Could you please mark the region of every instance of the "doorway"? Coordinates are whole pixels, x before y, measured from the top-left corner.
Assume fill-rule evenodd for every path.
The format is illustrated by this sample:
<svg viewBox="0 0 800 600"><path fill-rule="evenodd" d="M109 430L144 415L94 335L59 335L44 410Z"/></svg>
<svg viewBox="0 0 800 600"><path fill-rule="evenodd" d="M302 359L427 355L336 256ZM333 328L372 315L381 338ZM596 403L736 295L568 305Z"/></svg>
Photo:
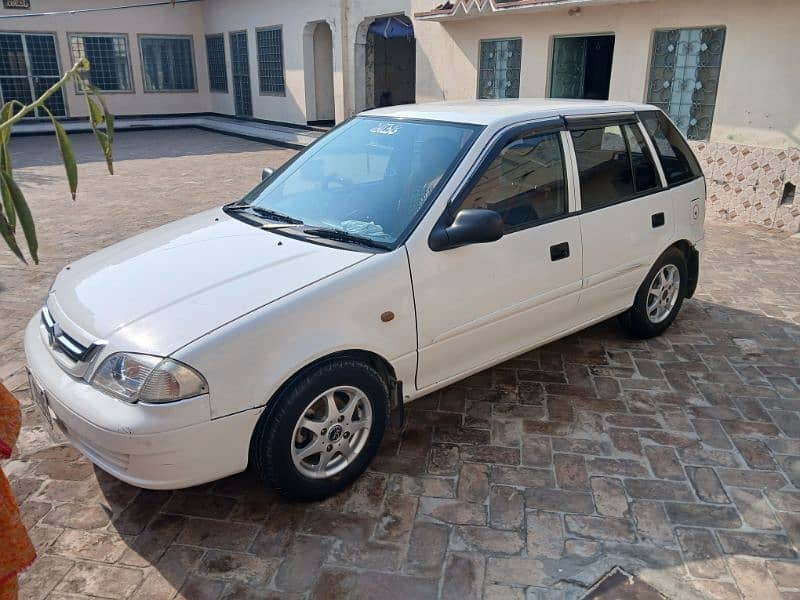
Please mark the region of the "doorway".
<svg viewBox="0 0 800 600"><path fill-rule="evenodd" d="M335 121L334 71L333 62L333 40L331 28L326 21L308 23L304 30L304 63L306 98L306 117L309 124L332 125Z"/></svg>
<svg viewBox="0 0 800 600"><path fill-rule="evenodd" d="M554 37L551 73L550 98L562 98L608 100L609 94L615 36L609 35Z"/></svg>
<svg viewBox="0 0 800 600"><path fill-rule="evenodd" d="M230 32L231 63L235 116L252 116L252 103L250 83L247 31Z"/></svg>
<svg viewBox="0 0 800 600"><path fill-rule="evenodd" d="M355 106L356 112L379 106L388 106L415 102L416 68L416 43L412 21L404 15L391 16L365 19L359 26L356 34L355 55L357 68L355 75Z"/></svg>
<svg viewBox="0 0 800 600"><path fill-rule="evenodd" d="M405 15L374 20L368 31L367 44L367 61L372 60L373 86L371 107L377 107L413 103L415 99L416 42L412 23Z"/></svg>
<svg viewBox="0 0 800 600"><path fill-rule="evenodd" d="M0 102L5 103L15 99L24 104L29 104L58 81L61 75L56 48L55 36L51 34L23 34L2 32L0 36ZM66 116L66 107L62 90L58 90L43 104L55 116ZM42 108L37 108L28 116L33 117L45 117L50 115Z"/></svg>

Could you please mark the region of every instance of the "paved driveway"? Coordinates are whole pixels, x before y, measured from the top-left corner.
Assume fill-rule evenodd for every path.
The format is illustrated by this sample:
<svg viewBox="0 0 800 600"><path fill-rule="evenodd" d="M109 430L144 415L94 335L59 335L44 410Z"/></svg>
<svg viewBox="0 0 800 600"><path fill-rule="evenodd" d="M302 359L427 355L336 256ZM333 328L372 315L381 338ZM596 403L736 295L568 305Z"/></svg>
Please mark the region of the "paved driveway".
<svg viewBox="0 0 800 600"><path fill-rule="evenodd" d="M68 447L51 445L32 406L21 374L20 329L40 303L55 272L67 261L135 232L235 197L256 182L263 165L277 166L290 152L199 131L121 133L116 150L118 175L107 177L85 138L75 138L83 164L80 200L71 203L49 139L17 140L17 165L41 225L43 266L20 268L0 251L0 377L17 390L25 409L24 429L15 458L5 464L41 557L22 581L22 597L265 598L510 598L580 597L592 583L618 564L672 598L800 598L800 287L800 241L754 229L709 225L700 288L666 336L645 342L628 340L611 321L515 359L410 405L408 428L403 438L390 434L372 468L352 489L322 504L288 505L246 474L179 492L144 492L111 479Z"/></svg>

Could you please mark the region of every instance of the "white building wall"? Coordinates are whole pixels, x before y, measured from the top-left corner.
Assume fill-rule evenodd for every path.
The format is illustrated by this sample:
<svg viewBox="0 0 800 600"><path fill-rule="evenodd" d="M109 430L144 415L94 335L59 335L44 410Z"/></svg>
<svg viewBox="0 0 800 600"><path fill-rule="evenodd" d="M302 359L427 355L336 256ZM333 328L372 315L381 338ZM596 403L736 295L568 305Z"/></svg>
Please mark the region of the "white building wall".
<svg viewBox="0 0 800 600"><path fill-rule="evenodd" d="M313 56L308 56L309 51L313 53L313 46L303 45L308 22L326 21L329 25L333 34L334 54L341 56L341 48L337 48L337 38L341 38L339 31L340 3L336 0L309 0L292 3L265 2L261 0L204 0L204 10L205 30L207 34L225 33L226 47L226 58L229 82L229 93L212 93L211 103L213 112L233 114L233 96L231 84L229 32L247 30L248 40L253 116L264 119L294 123L306 123L306 89L305 64L313 65ZM286 90L285 96L259 94L256 29L280 25L282 29ZM341 61L333 61L334 81L342 76ZM345 114L340 92L337 102L337 116Z"/></svg>
<svg viewBox="0 0 800 600"><path fill-rule="evenodd" d="M33 17L26 17L25 14L137 4L134 0L75 0L68 2L61 0L35 0L30 11L0 9L0 15L13 17L0 19L0 31L48 32L56 34L61 70L65 71L73 64L68 37L68 33L124 33L128 36L133 92L105 92L104 96L112 113L119 115L206 112L211 110L205 45L202 2L191 2L178 4L118 10ZM197 91L175 92L144 92L141 59L137 34L168 34L192 36L195 56L195 75ZM88 112L83 96L76 93L74 84L64 87L68 116L86 116Z"/></svg>

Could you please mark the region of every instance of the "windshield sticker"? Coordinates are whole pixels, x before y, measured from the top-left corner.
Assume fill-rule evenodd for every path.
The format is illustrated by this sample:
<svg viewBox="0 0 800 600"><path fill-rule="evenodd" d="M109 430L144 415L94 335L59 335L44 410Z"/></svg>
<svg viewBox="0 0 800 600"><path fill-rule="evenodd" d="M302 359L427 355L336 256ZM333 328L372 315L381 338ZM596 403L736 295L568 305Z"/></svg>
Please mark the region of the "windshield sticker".
<svg viewBox="0 0 800 600"><path fill-rule="evenodd" d="M378 134L383 135L394 135L398 133L400 128L398 124L386 122L383 122L370 129L370 133Z"/></svg>

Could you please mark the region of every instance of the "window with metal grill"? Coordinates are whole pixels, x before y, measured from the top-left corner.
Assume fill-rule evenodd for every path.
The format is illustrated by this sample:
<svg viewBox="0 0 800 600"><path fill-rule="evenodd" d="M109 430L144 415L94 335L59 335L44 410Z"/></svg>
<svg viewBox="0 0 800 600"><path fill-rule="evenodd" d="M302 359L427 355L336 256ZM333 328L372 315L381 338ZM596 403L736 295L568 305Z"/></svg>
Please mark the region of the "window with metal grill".
<svg viewBox="0 0 800 600"><path fill-rule="evenodd" d="M266 29L257 30L257 48L258 54L259 88L261 94L285 95L285 89L282 38L282 31L280 26Z"/></svg>
<svg viewBox="0 0 800 600"><path fill-rule="evenodd" d="M91 84L101 90L108 92L133 90L130 69L129 49L127 36L123 34L86 34L79 33L70 35L70 45L74 62L84 57L89 60L90 66L88 77Z"/></svg>
<svg viewBox="0 0 800 600"><path fill-rule="evenodd" d="M145 91L196 91L192 43L192 36L139 36L140 44L144 82Z"/></svg>
<svg viewBox="0 0 800 600"><path fill-rule="evenodd" d="M14 100L27 104L40 95L58 81L60 73L55 37L51 34L0 33L0 101L4 103ZM35 109L29 117L48 117L48 109L54 116L66 116L66 107L62 90L58 90L45 101L44 107Z"/></svg>
<svg viewBox="0 0 800 600"><path fill-rule="evenodd" d="M478 89L478 99L515 98L519 97L522 39L500 39L498 40L481 40L480 45L480 63Z"/></svg>
<svg viewBox="0 0 800 600"><path fill-rule="evenodd" d="M225 48L224 37L221 33L216 35L210 35L206 37L207 54L210 90L215 91L228 92L228 86L225 57Z"/></svg>
<svg viewBox="0 0 800 600"><path fill-rule="evenodd" d="M726 32L725 27L708 27L667 30L659 30L654 33L650 74L648 88L648 103L656 105L669 115L682 133L690 139L708 140L711 133Z"/></svg>

